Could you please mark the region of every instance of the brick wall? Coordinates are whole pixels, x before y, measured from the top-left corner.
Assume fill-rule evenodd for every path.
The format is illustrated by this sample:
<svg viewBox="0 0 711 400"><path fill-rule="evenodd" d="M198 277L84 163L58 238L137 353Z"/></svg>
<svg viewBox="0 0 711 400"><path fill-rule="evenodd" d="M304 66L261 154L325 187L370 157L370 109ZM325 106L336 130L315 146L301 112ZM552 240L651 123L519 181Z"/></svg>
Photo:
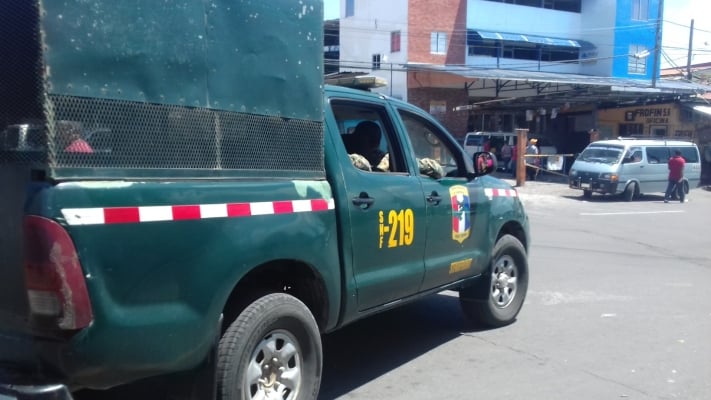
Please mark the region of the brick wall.
<svg viewBox="0 0 711 400"><path fill-rule="evenodd" d="M464 88L456 89L414 88L409 90L408 95L408 101L426 111L430 112L430 105L433 101L437 104L444 104L446 112L431 114L448 129L451 134L457 138L463 137L467 131L467 127L468 111L451 111L454 107L467 104L468 99L467 92Z"/></svg>
<svg viewBox="0 0 711 400"><path fill-rule="evenodd" d="M466 0L408 0L408 53L410 62L442 64L454 64L459 65L464 64L466 47ZM431 32L445 32L447 36L447 54L430 54Z"/></svg>

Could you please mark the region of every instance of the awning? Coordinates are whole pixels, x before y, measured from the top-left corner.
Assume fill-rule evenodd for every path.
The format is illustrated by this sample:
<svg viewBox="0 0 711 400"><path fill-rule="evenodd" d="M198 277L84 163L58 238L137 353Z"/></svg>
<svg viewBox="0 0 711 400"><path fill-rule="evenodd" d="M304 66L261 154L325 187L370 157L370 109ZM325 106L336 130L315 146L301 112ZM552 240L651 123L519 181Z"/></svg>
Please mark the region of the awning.
<svg viewBox="0 0 711 400"><path fill-rule="evenodd" d="M522 35L518 34L509 33L505 33L481 31L474 31L483 39L497 40L514 41L524 41Z"/></svg>
<svg viewBox="0 0 711 400"><path fill-rule="evenodd" d="M477 39L477 38L489 40L499 40L515 42L519 42L540 44L546 46L550 46L571 47L578 48L582 47L578 41L570 39L555 38L542 36L523 34L477 30L467 30L468 44L471 45L473 40Z"/></svg>
<svg viewBox="0 0 711 400"><path fill-rule="evenodd" d="M444 73L466 79L465 87L470 97L486 99L478 107L521 109L561 107L562 104L596 104L601 107L613 104L628 106L642 104L647 100L657 103L681 101L687 101L705 93L711 93L711 86L676 80L659 79L654 82L647 80L551 72L487 68L479 68L470 66L409 63L404 66L413 72ZM461 88L461 82L450 85L445 83L432 87Z"/></svg>

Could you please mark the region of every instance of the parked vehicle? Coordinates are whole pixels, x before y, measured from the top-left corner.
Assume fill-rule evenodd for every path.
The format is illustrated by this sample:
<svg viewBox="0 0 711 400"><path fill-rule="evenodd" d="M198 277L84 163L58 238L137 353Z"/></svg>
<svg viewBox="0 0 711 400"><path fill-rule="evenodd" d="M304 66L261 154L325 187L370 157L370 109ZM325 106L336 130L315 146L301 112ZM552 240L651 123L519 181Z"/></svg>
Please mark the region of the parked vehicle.
<svg viewBox="0 0 711 400"><path fill-rule="evenodd" d="M317 399L323 366L321 336L362 318L444 290L457 290L463 313L482 326L497 327L513 323L524 302L528 285L529 220L514 187L491 176L491 153L466 154L447 131L426 112L407 103L366 91L322 85L323 4L314 0L281 0L246 2L214 0L206 10L202 0L185 0L180 8L169 2L145 2L135 9L123 2L80 0L49 2L21 0L1 3L0 10L14 26L1 28L7 62L0 77L0 130L12 129L30 119L39 135L30 149L42 157L24 157L30 152L24 144L0 151L0 255L0 399L69 399L81 389L99 390L172 378L171 398L228 399L278 398ZM69 152L59 121L73 121L72 129L92 127L82 135L97 151ZM361 126L374 127L379 161L367 164ZM132 23L78 23L95 11L105 21Z"/></svg>
<svg viewBox="0 0 711 400"><path fill-rule="evenodd" d="M472 155L477 152L486 151L485 146L500 159L500 150L504 143L515 146L517 142L517 134L512 132L488 132L478 131L476 132L470 132L465 135L463 147L468 154ZM545 136L538 134L530 134L526 137L537 139L537 146L539 149L539 154L547 157L541 157L541 167L547 169L550 160L551 165L555 164L557 170L562 169L561 157L557 156L558 152L556 148ZM499 162L498 167L503 169L504 165ZM487 146L484 145L488 142Z"/></svg>
<svg viewBox="0 0 711 400"><path fill-rule="evenodd" d="M593 193L608 194L621 194L625 200L630 201L646 193L665 193L668 181L668 169L667 162L675 150L680 150L686 162L683 185L685 193L699 185L701 169L701 161L698 148L693 142L663 139L649 139L619 138L617 139L597 141L589 144L575 160L569 172L569 187L582 190L584 197L591 197Z"/></svg>

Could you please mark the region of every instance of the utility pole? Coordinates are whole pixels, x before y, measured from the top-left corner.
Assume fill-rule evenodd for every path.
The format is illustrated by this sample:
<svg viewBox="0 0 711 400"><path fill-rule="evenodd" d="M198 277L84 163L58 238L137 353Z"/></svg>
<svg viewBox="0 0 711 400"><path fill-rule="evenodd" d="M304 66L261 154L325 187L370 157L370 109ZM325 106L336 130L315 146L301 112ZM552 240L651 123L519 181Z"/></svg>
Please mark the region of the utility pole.
<svg viewBox="0 0 711 400"><path fill-rule="evenodd" d="M689 47L688 51L687 66L687 78L691 83L692 79L692 74L691 70L692 58L693 38L694 26L694 19L692 19L690 25Z"/></svg>
<svg viewBox="0 0 711 400"><path fill-rule="evenodd" d="M661 48L661 35L663 16L663 4L664 0L659 0L658 14L656 30L655 41L654 64L652 74L652 87L656 87L657 75L659 71L660 64Z"/></svg>

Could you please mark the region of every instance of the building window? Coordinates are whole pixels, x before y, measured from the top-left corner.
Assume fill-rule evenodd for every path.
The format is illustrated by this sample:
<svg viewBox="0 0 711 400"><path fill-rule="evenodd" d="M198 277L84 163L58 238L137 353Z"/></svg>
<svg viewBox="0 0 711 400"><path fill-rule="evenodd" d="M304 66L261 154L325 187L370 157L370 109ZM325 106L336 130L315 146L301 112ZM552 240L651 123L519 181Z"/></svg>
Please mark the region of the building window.
<svg viewBox="0 0 711 400"><path fill-rule="evenodd" d="M649 0L632 0L632 20L646 21L650 18L648 16L649 10Z"/></svg>
<svg viewBox="0 0 711 400"><path fill-rule="evenodd" d="M381 55L379 54L373 54L372 57L372 70L379 70L381 67Z"/></svg>
<svg viewBox="0 0 711 400"><path fill-rule="evenodd" d="M431 100L430 103L429 110L430 114L435 115L441 115L446 114L446 101L436 100Z"/></svg>
<svg viewBox="0 0 711 400"><path fill-rule="evenodd" d="M645 46L637 45L630 45L629 49L628 68L628 74L640 74L644 75L647 71L647 60L649 56L649 52Z"/></svg>
<svg viewBox="0 0 711 400"><path fill-rule="evenodd" d="M619 136L635 136L644 135L644 124L619 124Z"/></svg>
<svg viewBox="0 0 711 400"><path fill-rule="evenodd" d="M447 38L447 34L444 32L431 32L431 54L446 54Z"/></svg>
<svg viewBox="0 0 711 400"><path fill-rule="evenodd" d="M399 31L394 31L392 32L391 33L391 52L394 53L396 52L400 52L401 48L401 32Z"/></svg>
<svg viewBox="0 0 711 400"><path fill-rule="evenodd" d="M355 0L346 0L345 15L345 17L350 17L354 16L354 4Z"/></svg>
<svg viewBox="0 0 711 400"><path fill-rule="evenodd" d="M668 127L665 125L651 125L650 128L650 136L666 137L667 135Z"/></svg>
<svg viewBox="0 0 711 400"><path fill-rule="evenodd" d="M498 57L500 45L497 41L491 40L481 39L477 38L470 41L468 48L468 56L481 56Z"/></svg>

